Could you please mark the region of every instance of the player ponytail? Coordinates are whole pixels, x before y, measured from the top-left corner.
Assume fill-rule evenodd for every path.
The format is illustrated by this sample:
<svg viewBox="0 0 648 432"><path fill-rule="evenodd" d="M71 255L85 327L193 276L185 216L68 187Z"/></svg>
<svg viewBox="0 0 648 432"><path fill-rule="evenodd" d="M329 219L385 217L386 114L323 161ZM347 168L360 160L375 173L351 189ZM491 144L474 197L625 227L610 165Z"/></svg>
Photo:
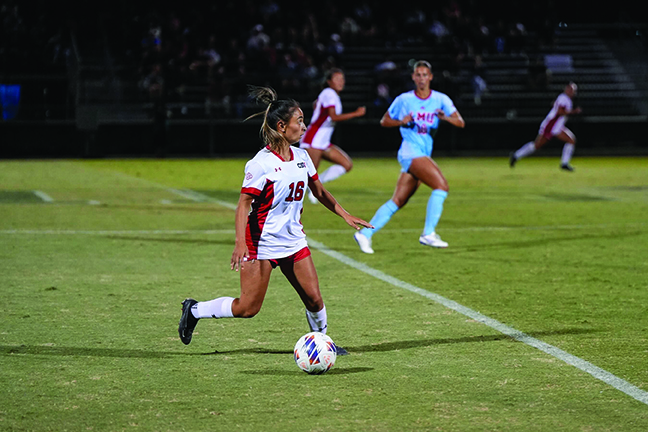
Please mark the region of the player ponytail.
<svg viewBox="0 0 648 432"><path fill-rule="evenodd" d="M277 130L277 125L280 120L288 124L295 110L300 107L299 103L293 99L279 100L276 91L269 87L248 86L250 97L258 102L267 105L266 110L253 114L244 120L263 115L264 120L260 132L260 137L265 144L270 146L276 152L285 141L284 137Z"/></svg>

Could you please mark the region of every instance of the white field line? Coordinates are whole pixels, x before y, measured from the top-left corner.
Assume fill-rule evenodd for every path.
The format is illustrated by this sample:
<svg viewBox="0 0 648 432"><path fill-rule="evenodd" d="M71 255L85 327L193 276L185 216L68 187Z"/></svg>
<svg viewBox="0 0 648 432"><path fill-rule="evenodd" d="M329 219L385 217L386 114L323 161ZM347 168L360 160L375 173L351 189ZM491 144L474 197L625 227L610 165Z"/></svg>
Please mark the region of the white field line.
<svg viewBox="0 0 648 432"><path fill-rule="evenodd" d="M33 193L42 200L49 203L54 202L54 199L50 196L44 192L38 190L34 190Z"/></svg>
<svg viewBox="0 0 648 432"><path fill-rule="evenodd" d="M648 405L648 392L644 391L622 379L580 358L566 352L556 347L541 341L491 318L447 298L400 280L352 259L340 253L330 249L321 243L309 238L308 244L323 253L355 269L392 285L418 294L486 325L512 338L542 351L558 359L583 371L643 403Z"/></svg>
<svg viewBox="0 0 648 432"><path fill-rule="evenodd" d="M551 345L541 341L458 303L454 301L405 282L365 265L329 248L324 244L309 238L308 244L325 254L353 268L397 287L402 288L430 299L448 308L480 322L512 338L542 351L585 372L641 402L648 405L648 392L644 391L607 371L598 367L593 364ZM214 202L210 197L196 192L196 197ZM227 208L236 208L234 204L228 203Z"/></svg>

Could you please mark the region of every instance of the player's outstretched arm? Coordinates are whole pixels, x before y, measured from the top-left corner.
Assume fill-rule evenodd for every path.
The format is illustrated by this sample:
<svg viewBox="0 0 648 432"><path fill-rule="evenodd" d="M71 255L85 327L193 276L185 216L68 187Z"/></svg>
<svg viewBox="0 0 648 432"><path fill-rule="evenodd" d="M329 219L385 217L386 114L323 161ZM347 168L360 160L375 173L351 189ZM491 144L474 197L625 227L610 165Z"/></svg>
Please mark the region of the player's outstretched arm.
<svg viewBox="0 0 648 432"><path fill-rule="evenodd" d="M364 116L366 113L366 107L362 106L351 112L339 114L339 115L335 113L335 107L328 107L328 113L330 117L333 122L337 122L349 120L355 118Z"/></svg>
<svg viewBox="0 0 648 432"><path fill-rule="evenodd" d="M309 187L314 196L329 210L343 218L347 224L357 230L363 227L374 228L372 225L367 222L348 213L336 200L331 193L327 191L319 180L313 180L309 178Z"/></svg>
<svg viewBox="0 0 648 432"><path fill-rule="evenodd" d="M233 251L230 265L232 270L238 271L243 268L243 263L249 256L249 252L246 244L245 237L248 213L253 200L252 196L245 193L241 193L236 210L235 219L235 230L236 234L234 251Z"/></svg>

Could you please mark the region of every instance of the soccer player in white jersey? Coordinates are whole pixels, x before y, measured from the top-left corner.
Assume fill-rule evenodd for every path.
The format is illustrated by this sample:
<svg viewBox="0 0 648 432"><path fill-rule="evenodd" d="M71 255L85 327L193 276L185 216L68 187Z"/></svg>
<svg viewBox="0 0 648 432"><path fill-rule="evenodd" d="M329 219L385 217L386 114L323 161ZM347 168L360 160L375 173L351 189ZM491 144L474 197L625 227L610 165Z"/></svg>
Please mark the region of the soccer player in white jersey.
<svg viewBox="0 0 648 432"><path fill-rule="evenodd" d="M418 239L424 245L439 248L446 248L449 244L442 240L435 231L443 209L443 204L448 192L448 184L437 164L431 158L434 136L442 120L456 127L463 128L466 124L451 99L445 94L431 90L430 86L433 76L430 64L426 61L419 61L414 64L412 78L416 86L414 90L401 94L394 100L381 120L381 127L399 127L402 138L402 142L397 156L402 169L392 198L379 208L370 222L375 228L365 228L355 233L354 237L362 252L372 254L372 236L388 222L397 210L404 206L422 183L430 187L432 192L427 205L426 218L422 235Z"/></svg>
<svg viewBox="0 0 648 432"><path fill-rule="evenodd" d="M259 312L266 294L272 270L278 266L297 292L305 305L307 321L311 331L327 332L327 313L319 288L318 279L300 220L306 188L310 187L314 194L324 206L344 219L346 223L355 228L372 227L367 222L351 215L340 206L332 195L322 186L315 168L307 152L290 145L297 143L306 130L303 120L303 112L295 100L278 100L274 90L264 87L253 87L250 94L266 105L261 133L266 147L259 151L246 165L243 183L235 217L236 241L230 264L232 270L240 271L240 294L238 298L224 297L202 302L189 298L182 302L182 313L178 329L180 338L185 345L191 342L193 331L200 318L251 318Z"/></svg>
<svg viewBox="0 0 648 432"><path fill-rule="evenodd" d="M565 143L563 147L560 168L567 171L575 171L570 162L574 151L576 139L574 135L565 125L568 116L581 113L581 108L577 107L573 108L573 98L577 93L577 85L571 81L556 99L551 110L541 124L536 139L525 144L516 151L511 153L509 159L509 164L512 169L519 159L528 156L546 144L551 138L556 138Z"/></svg>
<svg viewBox="0 0 648 432"><path fill-rule="evenodd" d="M326 75L325 80L327 87L322 90L313 105L314 110L311 121L300 143L301 148L306 149L312 160L317 170L322 159L329 161L334 164L321 174L320 181L324 183L334 180L350 171L353 165L351 158L339 147L330 142L336 123L364 116L367 110L364 106L358 107L354 112L343 113L341 100L339 94L345 88L345 74L340 68L332 68ZM313 203L318 203L317 199L309 189L308 198Z"/></svg>

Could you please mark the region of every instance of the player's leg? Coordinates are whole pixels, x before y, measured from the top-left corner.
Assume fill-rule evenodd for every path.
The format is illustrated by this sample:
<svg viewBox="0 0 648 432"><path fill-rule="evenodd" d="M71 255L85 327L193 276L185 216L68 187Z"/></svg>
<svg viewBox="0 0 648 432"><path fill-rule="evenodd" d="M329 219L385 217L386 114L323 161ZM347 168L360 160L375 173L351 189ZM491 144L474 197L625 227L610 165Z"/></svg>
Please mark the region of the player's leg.
<svg viewBox="0 0 648 432"><path fill-rule="evenodd" d="M326 333L327 329L327 316L326 309L321 294L316 270L308 249L307 247L291 257L280 260L280 268L282 272L286 277L300 297L306 309L306 317L311 331L315 331ZM304 256L307 252L308 256Z"/></svg>
<svg viewBox="0 0 648 432"><path fill-rule="evenodd" d="M371 244L371 239L374 234L387 224L393 215L408 202L411 197L416 191L420 183L418 179L411 174L406 172L401 172L392 198L381 206L375 213L370 222L375 228L364 228L354 234L354 238L363 252L372 254L373 250Z"/></svg>
<svg viewBox="0 0 648 432"><path fill-rule="evenodd" d="M424 229L419 241L422 244L434 247L444 248L449 245L442 240L435 231L443 210L443 204L448 194L448 185L446 180L437 164L429 157L421 157L413 160L409 171L433 190L428 201Z"/></svg>
<svg viewBox="0 0 648 432"><path fill-rule="evenodd" d="M534 141L530 141L525 144L514 152L510 153L509 158L509 166L514 167L517 161L534 153L538 149L544 145L548 140L544 135L538 134Z"/></svg>
<svg viewBox="0 0 648 432"><path fill-rule="evenodd" d="M256 315L261 307L267 290L272 269L271 261L265 260L254 260L245 263L240 272L240 278L241 290L239 298L227 297L221 297L210 301L200 302L193 299L186 299L183 303L182 314L179 325L179 332L182 342L188 345L191 341L193 331L199 319L204 318L230 318L234 317L245 318L250 318Z"/></svg>
<svg viewBox="0 0 648 432"><path fill-rule="evenodd" d="M333 163L330 167L319 176L321 182L324 183L334 180L350 171L353 167L353 163L350 157L341 149L337 146L332 144L329 148L322 153L322 158Z"/></svg>
<svg viewBox="0 0 648 432"><path fill-rule="evenodd" d="M575 134L567 128L563 127L562 131L555 137L557 138L565 143L563 147L561 159L561 169L568 171L574 171L574 168L570 164L570 162L574 152L576 141Z"/></svg>

